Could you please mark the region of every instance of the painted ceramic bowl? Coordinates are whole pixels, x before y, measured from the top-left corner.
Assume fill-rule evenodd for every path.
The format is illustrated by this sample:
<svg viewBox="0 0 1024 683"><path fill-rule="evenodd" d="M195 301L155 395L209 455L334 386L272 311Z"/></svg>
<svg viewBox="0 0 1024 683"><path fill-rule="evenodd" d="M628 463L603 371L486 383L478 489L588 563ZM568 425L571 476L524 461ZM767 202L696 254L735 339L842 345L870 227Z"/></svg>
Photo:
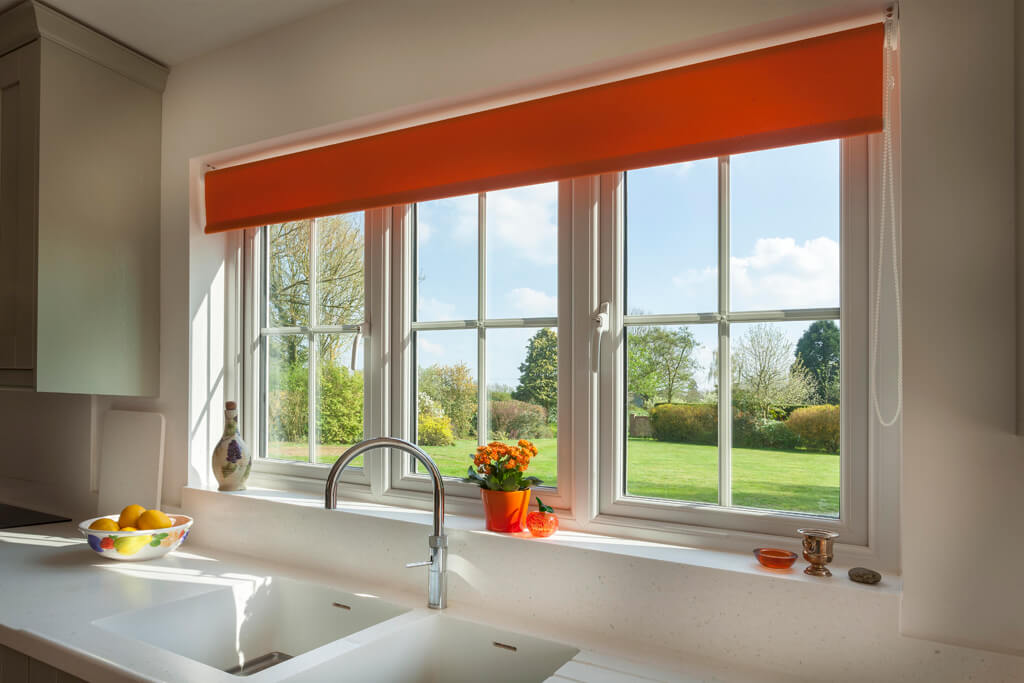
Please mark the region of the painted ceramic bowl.
<svg viewBox="0 0 1024 683"><path fill-rule="evenodd" d="M125 561L143 561L160 557L174 550L184 542L193 524L193 518L183 515L169 515L174 525L164 529L137 531L103 531L90 529L89 526L102 517L91 518L79 524L79 529L86 538L91 549L106 559ZM119 514L104 516L117 522Z"/></svg>
<svg viewBox="0 0 1024 683"><path fill-rule="evenodd" d="M758 548L752 551L760 564L768 568L779 569L787 569L791 567L798 557L796 553L780 549L766 548Z"/></svg>

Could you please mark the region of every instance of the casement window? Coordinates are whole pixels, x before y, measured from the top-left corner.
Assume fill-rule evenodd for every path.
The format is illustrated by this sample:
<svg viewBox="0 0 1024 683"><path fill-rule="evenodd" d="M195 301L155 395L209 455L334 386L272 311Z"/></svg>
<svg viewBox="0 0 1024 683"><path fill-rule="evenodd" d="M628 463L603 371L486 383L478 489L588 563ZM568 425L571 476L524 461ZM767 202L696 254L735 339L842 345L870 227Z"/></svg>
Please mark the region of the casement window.
<svg viewBox="0 0 1024 683"><path fill-rule="evenodd" d="M613 331L602 345L600 419L600 511L605 515L789 535L809 523L840 530L845 539L866 539L867 481L866 412L867 336L867 139L861 136L637 170L602 177L603 228L601 293L610 304Z"/></svg>
<svg viewBox="0 0 1024 683"><path fill-rule="evenodd" d="M346 446L363 437L389 435L417 442L440 465L452 511L479 513L476 487L462 482L477 444L528 438L541 447L532 473L544 480L544 501L560 509L567 527L690 543L734 533L791 537L801 525L835 529L847 544L869 546L868 316L871 185L881 166L876 136L882 121L880 29L875 25L757 51L695 69L683 68L209 172L206 179L208 233L243 228L243 382L249 406L242 423L258 454L257 483L321 492L326 471ZM429 481L405 454L370 454L343 473L348 498L429 506ZM745 89L743 116L726 116L695 93L720 94ZM766 85L766 76L795 82L792 92ZM401 152L402 168L379 162ZM686 99L666 109L664 96ZM502 139L480 137L498 126Z"/></svg>
<svg viewBox="0 0 1024 683"><path fill-rule="evenodd" d="M476 486L463 483L475 447L495 440L511 443L528 438L541 450L530 472L543 480L544 495L557 502L560 472L568 466L559 459L560 415L569 401L560 395L559 278L564 255L559 252L559 183L548 183L406 205L397 210L403 237L396 246L397 264L404 275L396 278L397 309L409 312L395 321L398 348L406 348L397 394L405 397L393 419L394 433L417 443L435 459L442 474L453 479L447 483L449 496L479 497ZM395 490L426 491L425 474L413 459L403 456L392 464L391 486Z"/></svg>

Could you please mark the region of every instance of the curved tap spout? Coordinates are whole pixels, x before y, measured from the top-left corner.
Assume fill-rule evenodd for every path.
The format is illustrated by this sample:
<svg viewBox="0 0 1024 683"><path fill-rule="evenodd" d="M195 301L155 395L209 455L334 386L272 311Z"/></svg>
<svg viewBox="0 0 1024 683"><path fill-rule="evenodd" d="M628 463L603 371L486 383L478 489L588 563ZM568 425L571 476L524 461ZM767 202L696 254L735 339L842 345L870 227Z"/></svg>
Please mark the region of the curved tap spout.
<svg viewBox="0 0 1024 683"><path fill-rule="evenodd" d="M404 440L388 437L380 437L365 440L349 448L333 465L328 476L325 491L325 509L334 510L337 504L337 483L343 469L354 459L365 452L377 448L392 448L405 452L417 459L427 470L432 480L433 494L433 532L428 541L431 559L427 562L413 563L407 566L429 565L428 580L428 606L435 609L442 609L446 607L446 563L447 541L444 529L444 489L443 478L431 457L414 444Z"/></svg>

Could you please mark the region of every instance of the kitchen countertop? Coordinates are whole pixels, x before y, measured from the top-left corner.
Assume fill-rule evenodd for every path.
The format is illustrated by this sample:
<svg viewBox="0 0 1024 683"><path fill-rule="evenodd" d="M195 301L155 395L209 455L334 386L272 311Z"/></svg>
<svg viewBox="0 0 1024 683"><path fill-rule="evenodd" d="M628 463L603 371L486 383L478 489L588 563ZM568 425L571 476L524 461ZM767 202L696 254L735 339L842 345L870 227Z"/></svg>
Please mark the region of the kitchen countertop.
<svg viewBox="0 0 1024 683"><path fill-rule="evenodd" d="M119 562L102 559L90 550L74 524L65 523L0 530L0 574L4 587L0 613L0 643L84 679L107 681L237 681L235 677L160 648L123 637L93 624L95 620L204 593L255 576L284 577L326 585L352 592L371 592L395 604L436 616L422 606L426 595L394 591L385 586L356 585L334 576L327 577L292 566L216 551L189 543L168 556L146 562ZM787 680L778 674L760 671L730 672L728 678L705 664L659 661L653 665L648 653L598 652L568 634L554 638L581 650L548 681L552 683L630 681L755 681ZM329 645L307 653L311 666L326 660ZM478 622L461 607L452 606L442 614ZM265 680L285 680L296 672L282 666L282 677L275 678L268 669ZM538 633L540 637L552 638L551 633Z"/></svg>

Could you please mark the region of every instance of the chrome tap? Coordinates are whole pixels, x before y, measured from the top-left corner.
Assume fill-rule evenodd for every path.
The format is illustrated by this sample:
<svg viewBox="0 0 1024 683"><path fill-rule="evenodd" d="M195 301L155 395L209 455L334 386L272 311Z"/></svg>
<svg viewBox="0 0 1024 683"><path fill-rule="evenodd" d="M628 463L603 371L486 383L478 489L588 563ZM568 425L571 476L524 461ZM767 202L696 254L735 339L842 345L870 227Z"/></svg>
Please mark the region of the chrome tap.
<svg viewBox="0 0 1024 683"><path fill-rule="evenodd" d="M417 446L407 441L388 437L380 437L365 440L349 448L333 465L328 476L325 492L325 508L331 510L335 509L337 504L337 483L343 469L355 458L366 451L376 448L391 448L403 451L413 456L426 467L431 477L433 486L433 532L428 541L430 556L429 561L409 563L405 567L429 566L428 575L428 607L434 609L444 609L447 605L447 538L444 531L444 486L442 477L432 458Z"/></svg>

